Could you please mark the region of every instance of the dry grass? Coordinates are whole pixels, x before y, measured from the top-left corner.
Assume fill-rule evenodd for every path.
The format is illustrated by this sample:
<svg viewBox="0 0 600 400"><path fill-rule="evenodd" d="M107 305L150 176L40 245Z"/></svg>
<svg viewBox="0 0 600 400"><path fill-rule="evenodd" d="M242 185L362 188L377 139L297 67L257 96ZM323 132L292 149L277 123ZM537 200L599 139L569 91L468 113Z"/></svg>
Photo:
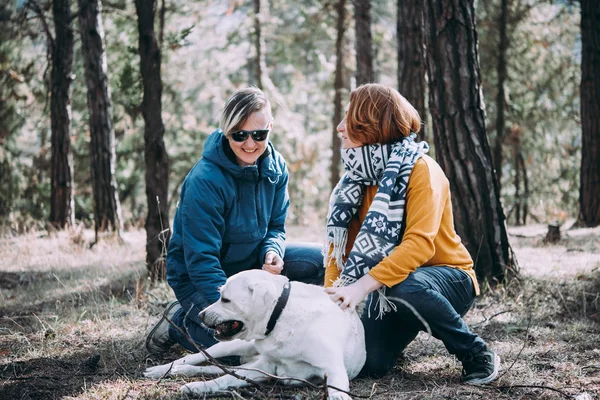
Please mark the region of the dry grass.
<svg viewBox="0 0 600 400"><path fill-rule="evenodd" d="M125 245L105 243L89 248L90 234L74 232L49 235L29 235L0 241L0 381L0 399L179 399L178 389L184 380L167 379L159 382L144 380L140 374L147 365L176 358L181 354L170 354L168 359L149 359L143 347L145 328L170 299L171 293L164 283L148 290L145 279L144 232L125 233ZM522 271L522 279L484 294L467 316L467 321L502 357L502 377L484 389L459 384L460 365L437 340L422 334L409 346L393 373L380 380L358 379L351 384L351 392L379 399L555 399L561 398L600 399L600 229L579 229L566 232L558 246L545 246L542 240L546 230L542 225L509 229ZM319 390L274 388L269 397L318 399L323 395ZM289 235L292 239L321 240L315 229L293 228ZM246 398L254 396L252 390L238 393Z"/></svg>

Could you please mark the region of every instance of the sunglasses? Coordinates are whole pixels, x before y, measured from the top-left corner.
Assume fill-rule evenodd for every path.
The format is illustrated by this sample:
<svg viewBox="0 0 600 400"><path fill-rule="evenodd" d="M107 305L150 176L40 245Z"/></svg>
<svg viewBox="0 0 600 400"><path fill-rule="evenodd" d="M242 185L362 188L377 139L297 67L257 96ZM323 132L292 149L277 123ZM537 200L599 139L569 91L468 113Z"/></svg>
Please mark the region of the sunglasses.
<svg viewBox="0 0 600 400"><path fill-rule="evenodd" d="M253 140L257 142L261 142L267 139L270 129L259 129L257 130L240 130L232 132L230 134L231 139L236 142L243 142L247 140L248 136L251 135Z"/></svg>

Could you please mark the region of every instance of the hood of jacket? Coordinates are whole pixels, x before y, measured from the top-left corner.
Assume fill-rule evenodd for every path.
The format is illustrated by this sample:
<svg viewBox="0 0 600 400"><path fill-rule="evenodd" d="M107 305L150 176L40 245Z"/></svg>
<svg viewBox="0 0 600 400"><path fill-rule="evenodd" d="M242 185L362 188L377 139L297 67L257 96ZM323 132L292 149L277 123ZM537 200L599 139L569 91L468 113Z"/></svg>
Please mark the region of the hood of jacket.
<svg viewBox="0 0 600 400"><path fill-rule="evenodd" d="M272 181L277 180L284 172L280 163L276 162L275 156L276 152L271 142L268 142L265 152L259 159L258 164L244 167L240 166L229 158L227 154L226 141L222 130L218 129L209 135L204 145L202 157L217 165L228 172L236 179L246 179L253 180L259 178L268 178Z"/></svg>

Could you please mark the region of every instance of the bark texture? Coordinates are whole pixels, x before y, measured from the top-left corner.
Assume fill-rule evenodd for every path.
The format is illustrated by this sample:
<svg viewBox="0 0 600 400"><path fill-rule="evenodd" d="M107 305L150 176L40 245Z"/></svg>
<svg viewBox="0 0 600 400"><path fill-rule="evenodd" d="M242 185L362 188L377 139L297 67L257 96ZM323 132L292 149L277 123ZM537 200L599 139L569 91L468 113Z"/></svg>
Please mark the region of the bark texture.
<svg viewBox="0 0 600 400"><path fill-rule="evenodd" d="M344 39L346 27L345 24L346 12L345 8L346 4L346 0L339 0L336 4L337 21L336 26L337 30L336 47L336 63L334 87L335 92L334 101L333 131L332 138L332 154L331 175L330 179L332 191L340 178L341 152L340 154L341 140L337 131L337 126L343 117L342 93L344 89Z"/></svg>
<svg viewBox="0 0 600 400"><path fill-rule="evenodd" d="M501 191L502 165L503 163L503 150L505 134L505 91L504 87L507 76L506 57L508 46L507 28L508 10L508 0L502 0L501 5L499 21L499 36L497 69L496 67L498 77L497 86L496 111L496 139L493 154L494 167L498 183L499 191Z"/></svg>
<svg viewBox="0 0 600 400"><path fill-rule="evenodd" d="M420 1L414 1L398 0L397 5L397 39L398 75L398 85L399 91L416 109L419 113L422 120L425 120L425 95L426 91L425 70L425 54L423 32L423 3ZM425 130L422 126L420 137L425 140Z"/></svg>
<svg viewBox="0 0 600 400"><path fill-rule="evenodd" d="M473 2L468 0L427 0L425 8L425 32L430 95L429 104L437 159L449 179L453 198L453 207L456 230L474 259L477 276L481 280L486 280L492 285L510 278L518 273L518 265L508 239L505 221L485 127L484 108L480 82L480 74Z"/></svg>
<svg viewBox="0 0 600 400"><path fill-rule="evenodd" d="M599 74L600 68L600 1L594 0L581 0L581 29L582 51L580 95L582 131L582 155L580 177L580 214L578 220L579 225L593 227L600 225L600 78Z"/></svg>
<svg viewBox="0 0 600 400"><path fill-rule="evenodd" d="M70 87L72 79L74 35L69 0L53 0L53 15L55 27L55 37L52 49L51 92L50 106L51 116L51 189L49 222L58 230L74 224L74 211L72 187L72 157L70 153L70 138L71 110Z"/></svg>
<svg viewBox="0 0 600 400"><path fill-rule="evenodd" d="M78 0L79 8L79 25L81 37L87 88L87 101L90 117L89 127L90 137L91 177L93 190L95 230L97 241L99 232L113 232L120 235L122 221L115 174L115 139L112 121L109 85L107 74L107 65L104 47L104 34L101 17L101 8L99 0Z"/></svg>
<svg viewBox="0 0 600 400"><path fill-rule="evenodd" d="M145 226L147 235L146 248L147 253L146 262L152 280L165 279L166 275L165 263L167 246L170 237L168 205L169 161L163 138L165 130L162 118L162 105L161 54L156 37L154 27L156 4L155 0L136 0L135 3L138 20L140 67L143 84L143 96L142 109L145 125L144 131L146 179L146 196L148 211Z"/></svg>
<svg viewBox="0 0 600 400"><path fill-rule="evenodd" d="M356 85L359 86L366 83L374 83L373 54L371 26L371 0L354 0L355 37L356 61L357 66L356 77Z"/></svg>

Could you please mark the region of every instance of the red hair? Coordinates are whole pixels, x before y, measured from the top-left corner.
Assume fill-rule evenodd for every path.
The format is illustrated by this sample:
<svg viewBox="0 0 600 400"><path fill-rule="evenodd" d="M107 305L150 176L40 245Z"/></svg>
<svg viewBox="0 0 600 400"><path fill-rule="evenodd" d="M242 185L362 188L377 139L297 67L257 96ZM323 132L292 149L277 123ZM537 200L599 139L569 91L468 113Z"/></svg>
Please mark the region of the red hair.
<svg viewBox="0 0 600 400"><path fill-rule="evenodd" d="M357 88L350 93L350 103L346 118L346 130L349 138L356 143L367 144L374 144L378 143L385 144L399 141L413 132L417 133L421 127L421 120L418 112L396 89L380 84L366 84Z"/></svg>

